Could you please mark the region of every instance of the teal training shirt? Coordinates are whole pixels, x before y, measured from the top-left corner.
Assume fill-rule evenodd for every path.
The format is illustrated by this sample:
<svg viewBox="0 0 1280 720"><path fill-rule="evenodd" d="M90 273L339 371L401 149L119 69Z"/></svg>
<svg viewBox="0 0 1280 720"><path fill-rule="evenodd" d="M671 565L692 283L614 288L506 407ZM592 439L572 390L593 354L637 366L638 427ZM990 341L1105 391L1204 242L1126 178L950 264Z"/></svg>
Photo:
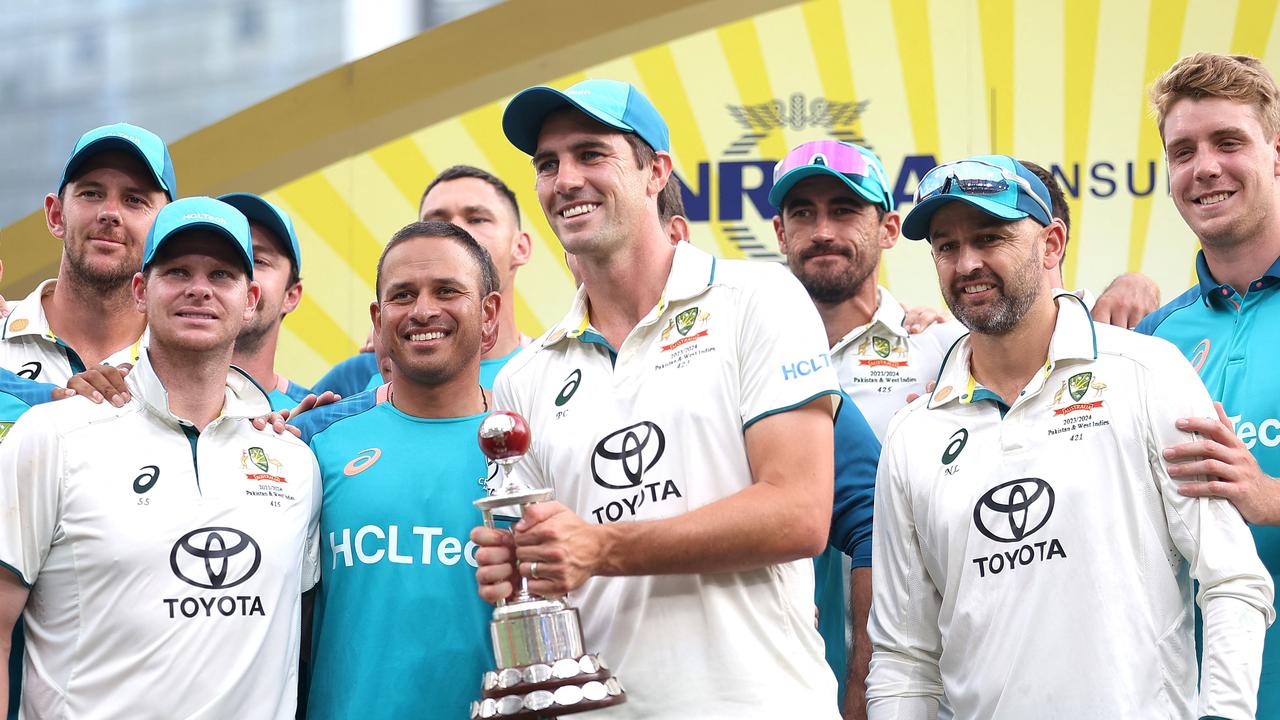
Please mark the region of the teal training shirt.
<svg viewBox="0 0 1280 720"><path fill-rule="evenodd" d="M500 370L524 348L518 347L507 355L497 358L481 360L480 377L480 383L484 388L492 390L494 382Z"/></svg>
<svg viewBox="0 0 1280 720"><path fill-rule="evenodd" d="M1244 296L1214 279L1201 252L1195 262L1199 283L1139 323L1137 331L1163 338L1176 345L1195 367L1213 399L1221 401L1239 437L1254 455L1264 473L1280 478L1280 375L1275 368L1275 351L1280 342L1280 257L1273 263L1263 276L1251 282ZM1257 718L1280 718L1280 622L1270 627L1266 635ZM1259 554L1275 583L1280 586L1280 527L1251 526Z"/></svg>
<svg viewBox="0 0 1280 720"><path fill-rule="evenodd" d="M312 626L312 672L307 715L311 720L433 718L444 720L468 718L471 702L480 698L482 674L494 665L488 634L492 608L478 597L475 577L474 546L467 538L482 517L472 502L486 494L487 464L475 438L483 415L433 421L405 415L373 390L299 416L297 425L318 459L324 483L324 502L321 519L321 582L317 589Z"/></svg>
<svg viewBox="0 0 1280 720"><path fill-rule="evenodd" d="M55 385L36 382L16 375L9 371L0 369L0 443L4 439L10 428L26 410L34 405L50 401ZM17 720L20 702L24 639L22 622L20 617L12 632L8 671L9 675L9 703L7 714L8 720Z"/></svg>
<svg viewBox="0 0 1280 720"><path fill-rule="evenodd" d="M291 410L299 404L311 391L307 388L291 381L287 381L287 389L283 391L276 387L268 393L268 397L272 411Z"/></svg>

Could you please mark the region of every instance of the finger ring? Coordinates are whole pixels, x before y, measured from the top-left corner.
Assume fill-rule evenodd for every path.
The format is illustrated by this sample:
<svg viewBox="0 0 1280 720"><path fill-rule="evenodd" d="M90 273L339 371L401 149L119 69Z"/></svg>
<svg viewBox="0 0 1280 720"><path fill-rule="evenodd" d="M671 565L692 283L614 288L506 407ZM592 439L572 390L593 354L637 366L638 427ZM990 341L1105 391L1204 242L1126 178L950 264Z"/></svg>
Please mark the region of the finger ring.
<svg viewBox="0 0 1280 720"><path fill-rule="evenodd" d="M534 561L530 563L530 578L534 579L538 579L537 570L538 561Z"/></svg>

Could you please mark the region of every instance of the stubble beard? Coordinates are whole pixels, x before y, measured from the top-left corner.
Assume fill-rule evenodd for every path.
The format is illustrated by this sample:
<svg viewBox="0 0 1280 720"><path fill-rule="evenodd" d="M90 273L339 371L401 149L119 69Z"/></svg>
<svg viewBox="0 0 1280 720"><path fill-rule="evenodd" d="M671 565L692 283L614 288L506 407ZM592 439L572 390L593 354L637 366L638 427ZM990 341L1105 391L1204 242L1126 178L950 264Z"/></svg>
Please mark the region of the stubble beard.
<svg viewBox="0 0 1280 720"><path fill-rule="evenodd" d="M1019 325L1041 294L1036 256L1032 253L1024 264L1014 269L1009 278L1012 282L998 282L1000 294L989 307L976 308L963 303L960 296L951 288L945 288L945 300L954 317L970 330L983 335L1000 336L1007 334ZM992 273L987 272L977 277L958 277L956 283L967 280L991 278L1001 280Z"/></svg>
<svg viewBox="0 0 1280 720"><path fill-rule="evenodd" d="M801 258L799 264L791 269L814 302L826 305L833 305L841 303L857 295L871 279L877 266L877 258L863 256L865 261L858 264L852 253L844 253L854 263L848 271L837 270L808 272L804 269L804 261L808 258Z"/></svg>

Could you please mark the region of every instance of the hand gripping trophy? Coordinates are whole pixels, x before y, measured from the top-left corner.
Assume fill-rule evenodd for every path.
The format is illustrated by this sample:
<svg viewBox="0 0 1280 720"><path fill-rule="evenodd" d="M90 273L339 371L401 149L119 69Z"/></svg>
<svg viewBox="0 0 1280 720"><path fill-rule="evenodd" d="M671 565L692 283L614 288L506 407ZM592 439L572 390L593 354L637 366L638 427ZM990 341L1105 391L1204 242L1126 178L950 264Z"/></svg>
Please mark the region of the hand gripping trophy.
<svg viewBox="0 0 1280 720"><path fill-rule="evenodd" d="M533 596L528 589L527 581L522 575L515 599L497 604L490 627L497 670L486 672L482 682L482 700L471 703L471 719L533 720L593 710L625 702L625 691L600 658L585 652L578 611L563 599ZM554 489L530 489L510 474L510 468L530 449L530 431L525 418L513 412L496 411L483 421L478 432L479 446L486 456L503 467L503 485L489 496L473 503L482 511L484 525L493 529L495 513L502 508L519 507L553 499Z"/></svg>

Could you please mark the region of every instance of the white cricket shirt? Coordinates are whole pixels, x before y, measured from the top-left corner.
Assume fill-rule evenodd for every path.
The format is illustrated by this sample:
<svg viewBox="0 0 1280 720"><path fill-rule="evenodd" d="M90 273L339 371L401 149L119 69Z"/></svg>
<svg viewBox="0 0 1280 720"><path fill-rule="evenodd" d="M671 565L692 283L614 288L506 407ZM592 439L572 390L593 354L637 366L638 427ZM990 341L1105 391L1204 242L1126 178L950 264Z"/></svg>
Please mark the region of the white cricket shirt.
<svg viewBox="0 0 1280 720"><path fill-rule="evenodd" d="M780 265L719 260L685 242L678 246L661 300L614 352L589 323L583 290L564 320L507 364L495 383L495 405L526 416L533 435L531 450L514 470L533 486L554 486L559 500L588 522L605 523L660 519L682 514L745 489L752 483L742 432L756 420L837 392L821 321L800 284ZM581 611L586 646L612 666L629 694L627 703L599 714L601 718L685 719L690 718L837 719L836 684L815 628L813 562L807 559L736 573L592 578L570 597Z"/></svg>
<svg viewBox="0 0 1280 720"><path fill-rule="evenodd" d="M830 353L841 387L853 400L881 443L892 416L907 405L907 396L912 393L923 394L928 383L935 380L948 350L968 330L957 320L933 323L919 333L909 334L903 324L906 314L904 309L885 288L879 287L878 306L870 322L852 330L833 346Z"/></svg>
<svg viewBox="0 0 1280 720"><path fill-rule="evenodd" d="M85 369L82 361L72 349L55 336L49 326L41 299L52 293L57 278L45 280L25 298L11 308L11 312L0 327L0 367L32 380L65 386L71 377ZM145 330L142 337L130 345L115 352L101 362L112 366L138 362L141 349L146 347L148 334Z"/></svg>
<svg viewBox="0 0 1280 720"><path fill-rule="evenodd" d="M32 407L12 428L0 448L0 560L31 588L25 611L26 651L22 692L23 717L48 719L97 718L227 720L233 718L293 718L295 709L300 625L300 594L318 580L319 471L308 447L290 434L255 431L247 418L268 413L267 397L235 368L228 373L224 414L199 433L169 412L167 395L145 355L127 377L133 400L122 409L77 398Z"/></svg>
<svg viewBox="0 0 1280 720"><path fill-rule="evenodd" d="M889 430L877 478L873 551L874 599L869 630L874 649L868 691L870 718L924 718L942 691L960 719L1254 717L1264 629L1273 620L1272 584L1256 553L1248 528L1229 501L1181 497L1161 458L1163 448L1194 439L1174 427L1178 417L1215 416L1210 400L1194 371L1171 344L1092 321L1077 298L1058 298L1058 315L1044 371L1036 374L1003 417L993 395L971 381L969 338L961 341L943 366L937 388L896 417ZM1202 689L1199 700L1192 614L1192 578L1197 578L1206 621Z"/></svg>

